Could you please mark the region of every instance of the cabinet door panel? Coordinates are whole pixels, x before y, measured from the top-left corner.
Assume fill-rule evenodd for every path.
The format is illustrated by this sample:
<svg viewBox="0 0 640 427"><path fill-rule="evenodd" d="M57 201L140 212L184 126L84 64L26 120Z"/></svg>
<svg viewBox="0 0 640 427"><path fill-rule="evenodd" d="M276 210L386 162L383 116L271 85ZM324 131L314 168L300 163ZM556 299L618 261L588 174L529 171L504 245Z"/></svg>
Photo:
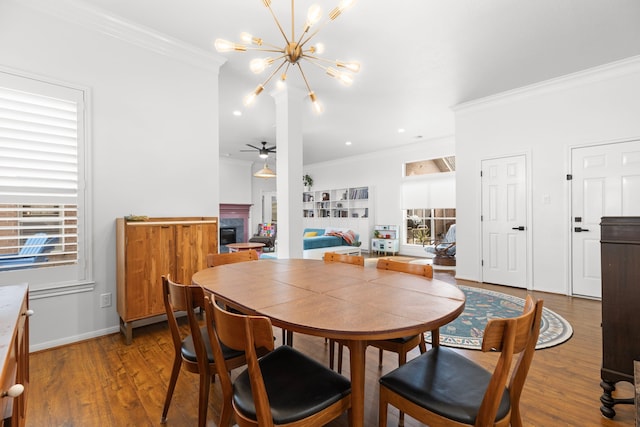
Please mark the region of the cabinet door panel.
<svg viewBox="0 0 640 427"><path fill-rule="evenodd" d="M189 224L185 225L176 225L176 279L179 283L190 284L192 275L198 271L206 268L206 255L209 253L217 253L217 224Z"/></svg>
<svg viewBox="0 0 640 427"><path fill-rule="evenodd" d="M174 227L165 225L128 226L126 248L127 258L126 263L127 291L127 318L131 320L164 313L164 306L162 294L161 276L169 274L173 277L175 276L175 260Z"/></svg>

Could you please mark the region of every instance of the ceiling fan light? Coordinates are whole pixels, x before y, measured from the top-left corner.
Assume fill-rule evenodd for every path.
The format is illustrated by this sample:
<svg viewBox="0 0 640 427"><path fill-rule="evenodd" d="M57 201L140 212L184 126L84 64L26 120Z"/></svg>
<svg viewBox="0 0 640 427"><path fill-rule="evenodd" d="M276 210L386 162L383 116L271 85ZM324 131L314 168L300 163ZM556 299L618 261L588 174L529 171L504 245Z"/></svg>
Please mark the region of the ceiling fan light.
<svg viewBox="0 0 640 427"><path fill-rule="evenodd" d="M259 155L260 158L264 159L268 158L268 153L264 152L261 152Z"/></svg>

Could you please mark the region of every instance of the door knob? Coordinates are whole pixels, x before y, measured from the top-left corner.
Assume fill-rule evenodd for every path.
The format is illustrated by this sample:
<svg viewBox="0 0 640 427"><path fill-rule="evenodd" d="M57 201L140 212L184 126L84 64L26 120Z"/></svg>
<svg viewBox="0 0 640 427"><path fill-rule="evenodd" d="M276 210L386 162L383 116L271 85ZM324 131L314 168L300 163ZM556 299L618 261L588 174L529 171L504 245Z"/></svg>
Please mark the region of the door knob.
<svg viewBox="0 0 640 427"><path fill-rule="evenodd" d="M518 230L523 231L525 230L525 226L520 226L516 227L511 228L514 230Z"/></svg>
<svg viewBox="0 0 640 427"><path fill-rule="evenodd" d="M587 232L590 230L588 229L584 229L580 227L575 227L574 230L576 232Z"/></svg>

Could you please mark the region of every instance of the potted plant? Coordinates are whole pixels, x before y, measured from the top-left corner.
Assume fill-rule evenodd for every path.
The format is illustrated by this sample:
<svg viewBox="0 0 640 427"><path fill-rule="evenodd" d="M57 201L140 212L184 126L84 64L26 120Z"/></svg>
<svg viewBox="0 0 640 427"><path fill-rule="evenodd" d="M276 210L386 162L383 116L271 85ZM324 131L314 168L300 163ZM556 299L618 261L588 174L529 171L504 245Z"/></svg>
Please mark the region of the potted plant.
<svg viewBox="0 0 640 427"><path fill-rule="evenodd" d="M310 191L311 187L313 184L313 179L307 174L306 173L303 177L303 184L305 188L305 191Z"/></svg>

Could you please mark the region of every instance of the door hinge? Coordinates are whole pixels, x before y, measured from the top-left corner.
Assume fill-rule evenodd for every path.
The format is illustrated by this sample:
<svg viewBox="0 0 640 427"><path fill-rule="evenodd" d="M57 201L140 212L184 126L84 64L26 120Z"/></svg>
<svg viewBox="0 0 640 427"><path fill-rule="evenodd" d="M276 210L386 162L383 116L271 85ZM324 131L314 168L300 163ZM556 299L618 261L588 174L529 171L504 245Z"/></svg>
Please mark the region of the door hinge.
<svg viewBox="0 0 640 427"><path fill-rule="evenodd" d="M482 169L480 172L480 177L484 176L483 175Z"/></svg>
<svg viewBox="0 0 640 427"><path fill-rule="evenodd" d="M572 174L567 174L566 176L566 180L568 180L568 181L573 179L573 178Z"/></svg>
<svg viewBox="0 0 640 427"><path fill-rule="evenodd" d="M484 266L484 260L481 260L481 266Z"/></svg>

